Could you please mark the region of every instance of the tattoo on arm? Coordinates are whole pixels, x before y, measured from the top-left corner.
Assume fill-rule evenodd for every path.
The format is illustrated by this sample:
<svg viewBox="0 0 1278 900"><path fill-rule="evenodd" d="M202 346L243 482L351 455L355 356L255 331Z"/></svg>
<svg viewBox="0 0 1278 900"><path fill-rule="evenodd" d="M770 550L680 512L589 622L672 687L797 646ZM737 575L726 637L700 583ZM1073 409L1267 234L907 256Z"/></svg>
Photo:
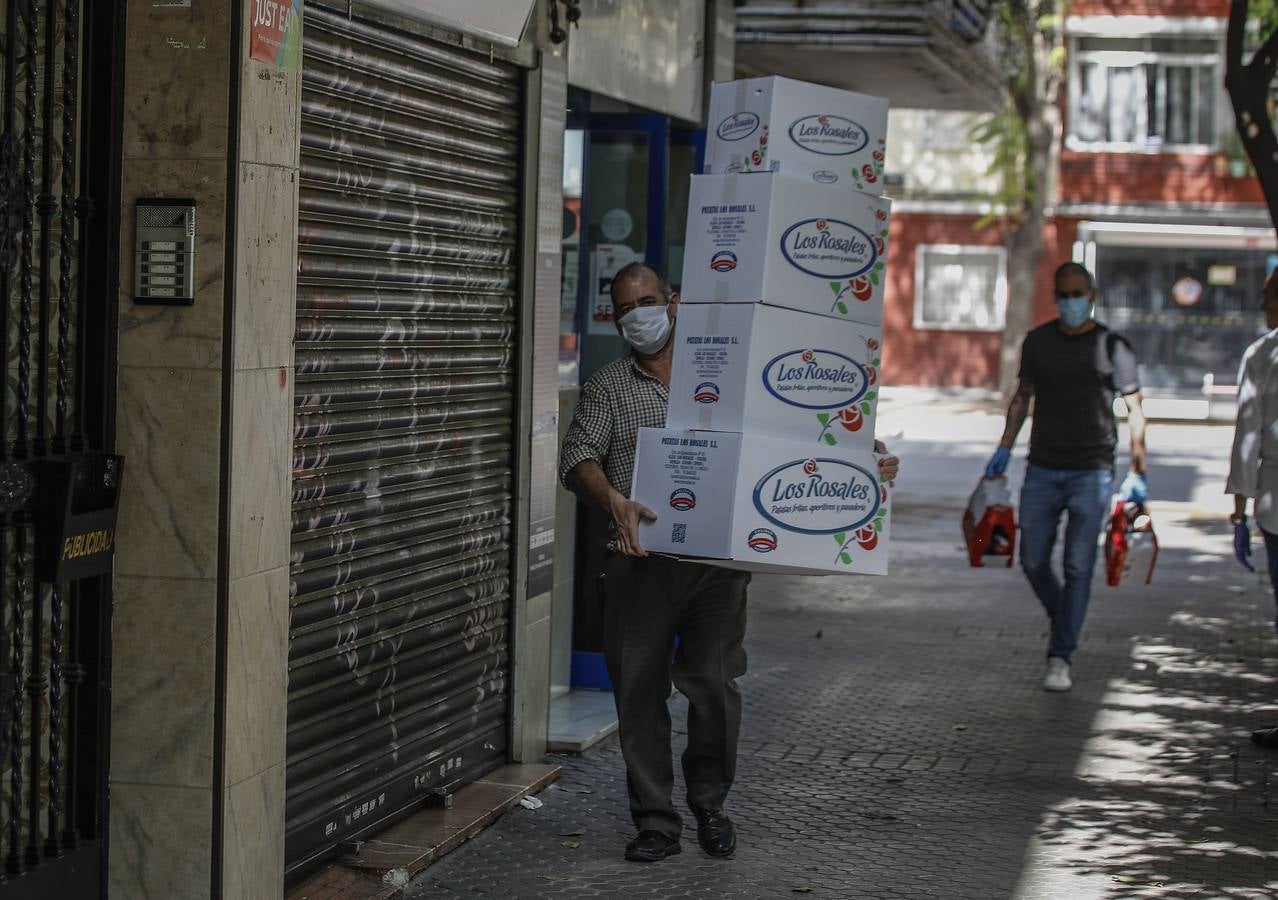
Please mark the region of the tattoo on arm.
<svg viewBox="0 0 1278 900"><path fill-rule="evenodd" d="M1022 380L1018 385L1017 390L1009 404L1005 429L999 445L1009 448L1013 445L1029 413L1033 395L1033 388Z"/></svg>

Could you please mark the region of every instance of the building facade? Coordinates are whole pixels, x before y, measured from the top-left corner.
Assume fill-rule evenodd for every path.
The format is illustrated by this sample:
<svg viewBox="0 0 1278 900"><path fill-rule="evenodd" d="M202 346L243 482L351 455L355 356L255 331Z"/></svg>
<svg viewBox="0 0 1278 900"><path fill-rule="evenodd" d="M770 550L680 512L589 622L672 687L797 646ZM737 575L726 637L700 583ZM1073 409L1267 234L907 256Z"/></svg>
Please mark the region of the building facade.
<svg viewBox="0 0 1278 900"><path fill-rule="evenodd" d="M1275 264L1273 231L1259 189L1234 133L1232 111L1223 87L1223 56L1228 2L1107 2L1071 3L1066 24L1067 57L1058 189L1053 201L1036 298L1008 298L998 232L972 226L987 211L981 154L962 142L943 163L947 174L919 180L916 156L939 151L914 149L939 139L927 112L896 120L898 161L903 177L893 228L906 244L897 243L887 344L900 362L884 361L889 377L898 383L993 387L997 382L998 336L1006 303L1033 302L1037 322L1051 318L1050 269L1061 260L1078 259L1096 272L1100 289L1098 316L1128 334L1139 350L1147 392L1192 415L1204 411L1208 398L1233 386L1239 354L1262 326L1255 303L1263 277ZM949 132L966 132L972 123L949 118Z"/></svg>

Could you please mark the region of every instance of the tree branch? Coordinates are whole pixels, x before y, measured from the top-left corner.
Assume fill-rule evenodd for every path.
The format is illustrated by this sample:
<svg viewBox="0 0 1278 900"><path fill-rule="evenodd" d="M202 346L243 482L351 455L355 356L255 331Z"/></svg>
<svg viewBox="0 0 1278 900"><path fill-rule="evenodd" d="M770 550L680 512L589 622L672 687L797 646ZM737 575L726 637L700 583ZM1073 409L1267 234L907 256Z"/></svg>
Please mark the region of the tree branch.
<svg viewBox="0 0 1278 900"><path fill-rule="evenodd" d="M1226 40L1226 64L1225 83L1235 114L1235 125L1244 148L1254 167L1269 209L1271 221L1278 225L1278 138L1274 133L1267 102L1268 88L1278 64L1278 29L1269 34L1249 64L1243 65L1242 54L1249 0L1231 0Z"/></svg>
<svg viewBox="0 0 1278 900"><path fill-rule="evenodd" d="M1244 47L1245 31L1249 0L1231 0L1226 39L1226 82L1228 83L1231 72L1236 72L1241 68Z"/></svg>

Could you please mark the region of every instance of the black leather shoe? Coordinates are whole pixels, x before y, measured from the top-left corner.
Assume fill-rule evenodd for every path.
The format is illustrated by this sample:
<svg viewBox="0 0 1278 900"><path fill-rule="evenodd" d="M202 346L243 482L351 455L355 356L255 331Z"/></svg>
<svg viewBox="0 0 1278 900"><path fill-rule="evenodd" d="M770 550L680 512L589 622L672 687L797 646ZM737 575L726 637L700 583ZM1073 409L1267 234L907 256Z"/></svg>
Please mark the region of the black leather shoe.
<svg viewBox="0 0 1278 900"><path fill-rule="evenodd" d="M625 851L625 860L644 862L654 862L681 853L681 845L677 839L673 839L658 831L652 830L645 830L638 833L636 838L627 844Z"/></svg>
<svg viewBox="0 0 1278 900"><path fill-rule="evenodd" d="M697 832L698 841L703 850L712 857L721 858L729 857L734 853L736 845L735 827L730 819L720 810L707 811L692 807L698 823Z"/></svg>

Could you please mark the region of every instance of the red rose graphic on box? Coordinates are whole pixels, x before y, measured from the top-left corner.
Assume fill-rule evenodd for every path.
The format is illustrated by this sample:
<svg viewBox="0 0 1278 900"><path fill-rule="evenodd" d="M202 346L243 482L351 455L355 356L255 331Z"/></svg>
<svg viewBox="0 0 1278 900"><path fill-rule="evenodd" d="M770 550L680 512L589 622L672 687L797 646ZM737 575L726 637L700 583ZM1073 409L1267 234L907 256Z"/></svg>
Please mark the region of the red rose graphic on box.
<svg viewBox="0 0 1278 900"><path fill-rule="evenodd" d="M850 432L860 431L873 408L872 404L877 397L877 390L870 390L857 402L832 414L827 412L819 412L815 416L822 427L817 437L817 441L824 441L827 445L835 446L839 443L833 428L837 425ZM864 339L866 347L865 358L869 358L869 363L862 366L866 374L867 383L872 389L877 383L877 375L881 360L877 353L879 342L874 338L868 337ZM805 362L812 362L815 357L812 351L805 351L802 357Z"/></svg>
<svg viewBox="0 0 1278 900"><path fill-rule="evenodd" d="M885 171L885 141L881 138L878 142L879 147L873 150L871 154L873 162L864 164L858 167L854 165L851 170L851 176L857 189L865 191L867 186L876 184ZM879 217L882 221L885 217L881 212Z"/></svg>
<svg viewBox="0 0 1278 900"><path fill-rule="evenodd" d="M878 545L881 534L885 527L889 491L887 484L881 484L881 505L872 522L851 533L841 532L832 535L839 547L835 560L835 564L852 565L853 555L858 548L865 552L873 551Z"/></svg>

